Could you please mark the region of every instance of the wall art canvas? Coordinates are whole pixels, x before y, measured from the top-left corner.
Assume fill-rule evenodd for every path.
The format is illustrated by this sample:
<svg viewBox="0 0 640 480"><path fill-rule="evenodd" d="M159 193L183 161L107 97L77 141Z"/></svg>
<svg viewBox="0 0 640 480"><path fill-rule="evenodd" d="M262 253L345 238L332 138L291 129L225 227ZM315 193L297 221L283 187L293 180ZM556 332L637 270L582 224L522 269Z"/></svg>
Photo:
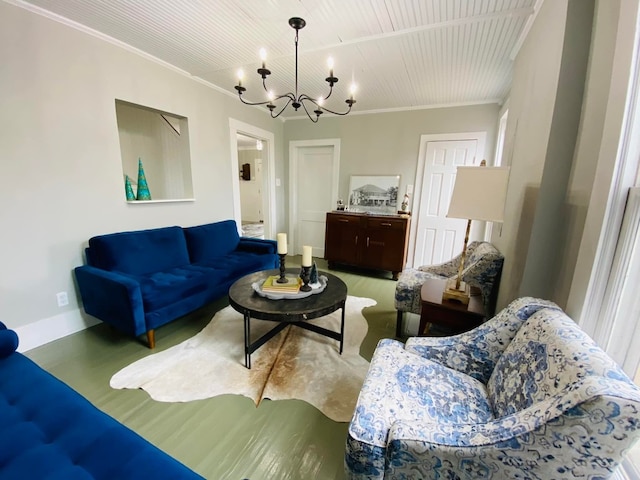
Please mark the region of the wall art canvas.
<svg viewBox="0 0 640 480"><path fill-rule="evenodd" d="M350 211L382 214L397 214L398 192L400 180L400 175L353 175L350 177L349 198L348 208Z"/></svg>

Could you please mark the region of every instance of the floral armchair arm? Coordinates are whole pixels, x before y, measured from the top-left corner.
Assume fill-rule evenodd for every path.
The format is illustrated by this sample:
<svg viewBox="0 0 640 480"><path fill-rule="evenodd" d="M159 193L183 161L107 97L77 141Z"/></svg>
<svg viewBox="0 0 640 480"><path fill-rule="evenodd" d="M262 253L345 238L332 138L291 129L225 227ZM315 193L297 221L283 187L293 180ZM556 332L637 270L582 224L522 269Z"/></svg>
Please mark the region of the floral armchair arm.
<svg viewBox="0 0 640 480"><path fill-rule="evenodd" d="M496 363L523 323L533 314L542 308L551 308L560 309L557 305L549 301L528 297L524 297L514 301L490 320L478 327L468 332L453 336L445 337L413 337L408 339L405 346L406 350L421 356L438 362L448 367L466 374L486 384L494 369Z"/></svg>
<svg viewBox="0 0 640 480"><path fill-rule="evenodd" d="M626 451L640 436L640 427L637 422L640 397L637 388L627 382L603 382L604 378L590 377L576 388L548 398L516 413L486 423L458 425L435 422L397 421L390 429L387 447L387 475L397 479L409 472L420 477L420 472L425 472L424 478L434 478L434 473L440 474L442 478L450 478L448 474L455 473L461 478L521 478L524 472L528 478L583 478L586 471L595 478L608 478ZM564 471L566 475L554 476Z"/></svg>
<svg viewBox="0 0 640 480"><path fill-rule="evenodd" d="M437 265L427 265L416 268L420 271L432 273L442 277L451 278L457 274L462 254L461 253L452 259ZM471 242L468 246L466 255L470 256L479 244L480 242Z"/></svg>

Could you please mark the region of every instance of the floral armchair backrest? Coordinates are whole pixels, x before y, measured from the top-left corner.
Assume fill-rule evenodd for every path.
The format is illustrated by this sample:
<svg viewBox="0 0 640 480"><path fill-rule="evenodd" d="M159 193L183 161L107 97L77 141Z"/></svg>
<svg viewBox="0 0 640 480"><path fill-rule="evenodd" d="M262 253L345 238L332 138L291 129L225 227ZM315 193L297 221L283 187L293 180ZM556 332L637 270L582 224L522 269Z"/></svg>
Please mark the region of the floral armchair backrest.
<svg viewBox="0 0 640 480"><path fill-rule="evenodd" d="M592 400L599 396L612 394L617 395L622 391L629 391L640 408L640 391L613 360L561 310L545 308L535 313L523 324L498 361L490 378L487 387L496 417L501 417L521 411L537 403L548 401L560 408Z"/></svg>

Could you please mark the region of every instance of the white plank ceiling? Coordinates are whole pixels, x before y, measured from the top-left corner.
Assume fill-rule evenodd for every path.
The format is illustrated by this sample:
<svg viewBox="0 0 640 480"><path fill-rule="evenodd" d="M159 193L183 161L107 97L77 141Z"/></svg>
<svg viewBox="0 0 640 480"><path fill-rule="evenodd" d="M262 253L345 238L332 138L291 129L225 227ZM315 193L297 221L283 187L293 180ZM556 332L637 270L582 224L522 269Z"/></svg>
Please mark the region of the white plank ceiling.
<svg viewBox="0 0 640 480"><path fill-rule="evenodd" d="M536 0L74 0L11 0L16 4L46 15L50 13L129 45L233 94L237 69L245 71L246 99L263 102L266 98L258 73L260 47L267 50L267 66L272 72L266 85L277 94L294 91L294 30L287 24L290 17L297 16L306 19L306 27L299 32L299 90L314 98L327 94L328 56L335 58L334 74L340 79L327 107L343 111L352 79L357 85L355 112L363 112L500 102L509 94L514 52L536 5ZM300 117L302 112L288 108L283 116Z"/></svg>

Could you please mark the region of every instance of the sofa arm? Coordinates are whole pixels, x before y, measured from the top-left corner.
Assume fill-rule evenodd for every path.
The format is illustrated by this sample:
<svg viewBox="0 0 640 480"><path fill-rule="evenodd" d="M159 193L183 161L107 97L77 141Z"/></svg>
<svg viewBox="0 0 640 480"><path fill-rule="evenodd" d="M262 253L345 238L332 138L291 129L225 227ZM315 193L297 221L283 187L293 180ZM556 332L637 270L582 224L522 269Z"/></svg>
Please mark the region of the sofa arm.
<svg viewBox="0 0 640 480"><path fill-rule="evenodd" d="M116 272L109 271L90 266L81 266L74 269L85 312L103 321L112 325L121 331L136 336L144 334L147 330L140 286L139 282L133 277Z"/></svg>
<svg viewBox="0 0 640 480"><path fill-rule="evenodd" d="M523 323L532 315L539 310L545 308L551 308L560 309L557 305L548 301L528 297L524 297L514 301L490 320L470 331L458 335L446 337L413 337L408 339L405 347L408 351L438 362L451 368L471 376L486 384L494 369L496 363Z"/></svg>
<svg viewBox="0 0 640 480"><path fill-rule="evenodd" d="M623 435L632 431L627 427L635 422L632 417L636 417L637 405L640 400L640 390L628 381L617 381L600 377L587 377L581 383L517 412L485 423L471 424L448 424L440 422L416 421L396 421L389 430L388 444L394 441L407 442L416 442L423 445L430 444L460 448L501 444L503 450L518 446L516 438L541 429L546 430L545 437L555 438L550 429L557 428L565 433L572 430L571 423L589 423L585 430L613 435L618 428Z"/></svg>
<svg viewBox="0 0 640 480"><path fill-rule="evenodd" d="M241 237L238 245L237 250L250 252L264 254L273 254L277 253L277 242L274 240L251 238Z"/></svg>

